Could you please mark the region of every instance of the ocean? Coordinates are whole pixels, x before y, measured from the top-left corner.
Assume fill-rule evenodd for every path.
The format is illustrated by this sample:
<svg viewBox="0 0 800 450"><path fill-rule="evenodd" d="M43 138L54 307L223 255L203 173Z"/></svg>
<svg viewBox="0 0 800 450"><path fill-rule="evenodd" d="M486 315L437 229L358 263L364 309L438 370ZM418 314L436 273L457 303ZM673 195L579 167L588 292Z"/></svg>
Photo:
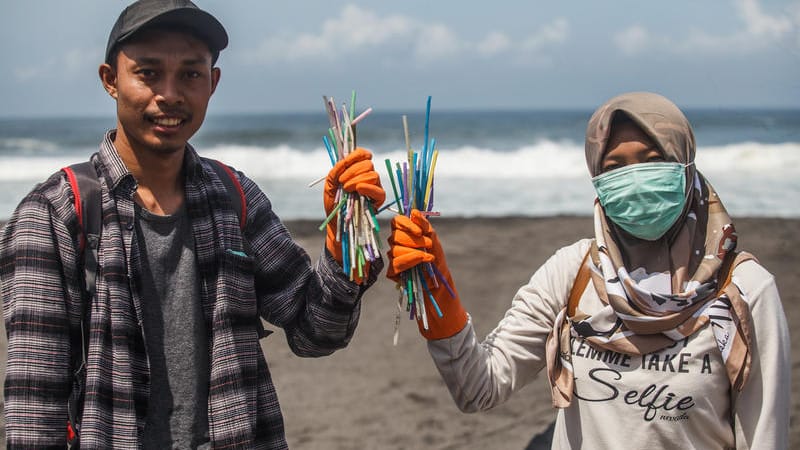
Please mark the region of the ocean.
<svg viewBox="0 0 800 450"><path fill-rule="evenodd" d="M437 111L434 102L429 125L430 137L435 138L439 156L435 169L434 208L446 217L505 216L590 215L594 196L586 167L583 149L585 126L592 111ZM712 182L731 216L800 217L800 110L707 110L684 111L694 127L698 148L696 166ZM323 219L321 183L308 188L310 182L326 175L331 163L321 140L329 125L322 104L319 113L224 115L209 115L199 133L190 141L200 153L235 166L257 182L272 201L274 210L283 219ZM105 130L114 126L114 117L98 118L0 119L0 218L9 218L22 196L60 167L87 159L96 150ZM383 160L404 161L405 155L402 115L407 114L412 148L418 150L423 146L425 113L423 104L419 111L373 112L357 125L358 145L371 150L389 196L392 190Z"/></svg>

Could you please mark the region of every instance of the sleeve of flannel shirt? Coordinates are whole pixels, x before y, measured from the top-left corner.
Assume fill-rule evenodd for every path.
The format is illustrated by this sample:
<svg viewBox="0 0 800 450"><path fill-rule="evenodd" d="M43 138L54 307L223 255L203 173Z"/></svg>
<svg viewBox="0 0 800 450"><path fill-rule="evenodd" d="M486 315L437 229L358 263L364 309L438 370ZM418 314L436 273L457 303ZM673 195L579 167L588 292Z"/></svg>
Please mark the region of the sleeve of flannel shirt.
<svg viewBox="0 0 800 450"><path fill-rule="evenodd" d="M365 290L375 282L383 266L382 260L372 262L366 284L360 285L350 281L337 261L324 250L316 264L312 265L308 254L294 240L284 225L273 211L269 200L253 182L240 173L240 178L247 200L247 225L245 234L255 261L256 290L258 297L260 314L265 320L284 329L289 344L294 353L301 356L322 356L344 347L349 343L359 319L361 298ZM320 233L320 244L324 249L324 233Z"/></svg>
<svg viewBox="0 0 800 450"><path fill-rule="evenodd" d="M74 249L71 255L63 254L73 248L71 236L64 222L54 219L57 207L44 196L48 188L53 192L60 190L64 208L68 208L69 200L57 177L53 177L30 194L21 202L0 235L0 290L8 342L8 354L5 387L5 412L7 448L33 448L66 447L67 400L71 385L69 323L67 312L67 293L62 258L75 258Z"/></svg>

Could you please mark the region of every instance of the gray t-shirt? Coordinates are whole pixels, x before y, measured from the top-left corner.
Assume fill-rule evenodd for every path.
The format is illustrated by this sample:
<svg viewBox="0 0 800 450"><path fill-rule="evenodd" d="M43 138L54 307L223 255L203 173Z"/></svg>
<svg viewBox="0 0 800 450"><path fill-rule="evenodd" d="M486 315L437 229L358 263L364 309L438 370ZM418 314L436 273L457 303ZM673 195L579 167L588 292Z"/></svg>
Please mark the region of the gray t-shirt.
<svg viewBox="0 0 800 450"><path fill-rule="evenodd" d="M198 269L194 251L194 242L188 216L184 207L171 216L155 215L137 205L137 239L142 258L141 283L144 336L150 365L151 390L143 439L143 449L183 449L210 448L208 428L207 405L209 382L209 360L207 332L200 300Z"/></svg>

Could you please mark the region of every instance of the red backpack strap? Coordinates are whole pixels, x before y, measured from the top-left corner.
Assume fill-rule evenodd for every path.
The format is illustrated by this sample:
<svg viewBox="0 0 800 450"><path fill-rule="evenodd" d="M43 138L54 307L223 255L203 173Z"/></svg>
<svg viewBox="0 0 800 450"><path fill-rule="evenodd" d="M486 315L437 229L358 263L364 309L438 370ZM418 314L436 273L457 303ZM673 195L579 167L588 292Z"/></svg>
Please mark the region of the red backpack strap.
<svg viewBox="0 0 800 450"><path fill-rule="evenodd" d="M90 161L87 161L62 168L73 193L73 200L79 228L79 253L84 271L84 282L85 296L81 306L81 330L80 354L74 353L71 358L73 381L68 403L67 440L69 448L79 448L80 432L80 420L85 391L85 374L87 362L88 340L88 326L90 318L89 304L94 297L98 264L98 252L102 223L102 197L100 183L95 167Z"/></svg>
<svg viewBox="0 0 800 450"><path fill-rule="evenodd" d="M76 211L79 229L81 230L79 237L79 251L82 252L85 247L85 237L84 228L83 211L79 185L74 170L70 165L61 169L65 174L73 192L74 206Z"/></svg>
<svg viewBox="0 0 800 450"><path fill-rule="evenodd" d="M247 220L247 205L244 191L238 178L231 168L225 164L217 160L209 159L213 168L229 192L231 200L238 216L241 230L244 231Z"/></svg>

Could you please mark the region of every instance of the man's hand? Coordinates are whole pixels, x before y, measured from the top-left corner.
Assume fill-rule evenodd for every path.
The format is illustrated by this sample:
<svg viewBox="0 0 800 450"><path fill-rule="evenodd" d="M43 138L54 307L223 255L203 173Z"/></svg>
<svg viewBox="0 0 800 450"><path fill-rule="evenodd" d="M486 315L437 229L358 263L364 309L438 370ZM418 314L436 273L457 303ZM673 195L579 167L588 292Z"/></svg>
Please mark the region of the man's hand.
<svg viewBox="0 0 800 450"><path fill-rule="evenodd" d="M343 159L337 162L329 172L326 178L323 198L326 217L331 213L338 204L337 193L341 185L344 192L357 193L371 200L376 209L384 202L386 195L381 185L379 174L375 170L371 161L372 155L367 149L357 148ZM341 264L342 260L342 252L340 243L336 241L337 227L337 220L330 220L327 226L326 247L333 257Z"/></svg>

